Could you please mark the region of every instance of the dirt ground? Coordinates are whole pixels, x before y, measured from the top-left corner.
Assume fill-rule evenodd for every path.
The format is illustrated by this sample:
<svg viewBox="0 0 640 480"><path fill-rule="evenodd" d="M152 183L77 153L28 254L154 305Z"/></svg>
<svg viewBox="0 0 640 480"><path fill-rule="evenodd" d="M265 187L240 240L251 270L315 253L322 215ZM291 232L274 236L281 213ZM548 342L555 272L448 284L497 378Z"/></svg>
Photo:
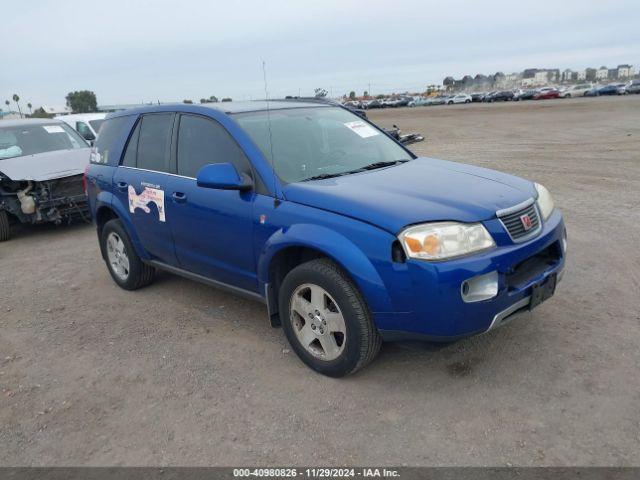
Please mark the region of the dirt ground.
<svg viewBox="0 0 640 480"><path fill-rule="evenodd" d="M10 241L0 245L0 465L371 465L640 465L640 96L372 111L370 117L382 125L398 124L403 130L424 132L427 140L413 149L419 154L471 163L509 172L546 184L565 216L569 235L568 269L554 299L494 332L434 350L386 344L376 362L354 376L340 380L325 378L309 370L290 352L282 331L269 327L264 307L168 274L146 289L130 293L116 287L100 258L93 226L21 228Z"/></svg>

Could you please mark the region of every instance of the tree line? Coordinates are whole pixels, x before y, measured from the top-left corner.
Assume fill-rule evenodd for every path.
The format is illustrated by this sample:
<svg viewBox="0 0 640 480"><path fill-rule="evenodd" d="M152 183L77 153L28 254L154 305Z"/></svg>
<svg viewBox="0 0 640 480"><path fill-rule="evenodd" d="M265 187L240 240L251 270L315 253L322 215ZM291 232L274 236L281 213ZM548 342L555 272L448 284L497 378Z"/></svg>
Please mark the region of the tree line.
<svg viewBox="0 0 640 480"><path fill-rule="evenodd" d="M98 111L97 102L97 98L94 92L87 90L69 92L65 98L67 107L71 109L72 113L89 113ZM33 111L33 106L29 101L26 105L30 113L23 113L20 103L20 98L18 94L13 94L12 99L21 118L52 118L53 114L46 112L42 106ZM5 100L5 104L7 108L7 114L11 112L11 104L10 100Z"/></svg>

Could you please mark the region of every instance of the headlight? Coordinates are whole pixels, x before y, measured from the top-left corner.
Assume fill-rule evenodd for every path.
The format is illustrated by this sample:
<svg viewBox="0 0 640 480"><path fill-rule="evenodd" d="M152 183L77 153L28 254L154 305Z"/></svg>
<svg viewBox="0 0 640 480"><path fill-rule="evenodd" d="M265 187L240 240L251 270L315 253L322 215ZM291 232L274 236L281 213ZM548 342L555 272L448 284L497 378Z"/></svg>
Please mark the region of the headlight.
<svg viewBox="0 0 640 480"><path fill-rule="evenodd" d="M549 216L550 216L554 209L554 202L552 197L549 191L543 185L536 183L535 185L538 195L537 203L540 211L544 220L547 220Z"/></svg>
<svg viewBox="0 0 640 480"><path fill-rule="evenodd" d="M495 242L483 225L479 223L469 224L450 222L439 222L419 225L407 228L398 235L408 257L426 260L439 260L466 255L496 246Z"/></svg>

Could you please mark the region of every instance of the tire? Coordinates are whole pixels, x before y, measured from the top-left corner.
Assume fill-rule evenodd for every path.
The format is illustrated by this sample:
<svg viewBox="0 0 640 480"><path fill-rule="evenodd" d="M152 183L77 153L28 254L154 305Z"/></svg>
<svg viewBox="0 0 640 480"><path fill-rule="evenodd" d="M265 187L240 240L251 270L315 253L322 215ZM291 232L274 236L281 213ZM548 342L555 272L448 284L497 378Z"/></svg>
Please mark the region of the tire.
<svg viewBox="0 0 640 480"><path fill-rule="evenodd" d="M453 101L449 101L448 104L448 105L452 105L455 103Z"/></svg>
<svg viewBox="0 0 640 480"><path fill-rule="evenodd" d="M471 100L467 100L469 99L465 100L465 102L466 104L471 103Z"/></svg>
<svg viewBox="0 0 640 480"><path fill-rule="evenodd" d="M5 210L0 210L0 242L9 240L11 236L11 232L8 214Z"/></svg>
<svg viewBox="0 0 640 480"><path fill-rule="evenodd" d="M291 347L305 364L317 372L332 377L340 377L354 373L371 362L379 351L382 341L377 329L373 324L369 310L362 296L351 280L335 263L328 259L316 259L297 266L286 275L279 292L279 307L281 323Z"/></svg>
<svg viewBox="0 0 640 480"><path fill-rule="evenodd" d="M100 239L100 245L103 256L110 274L115 282L122 288L126 290L135 290L148 285L154 280L156 270L152 267L143 263L133 247L129 237L119 219L114 219L107 222L103 227ZM112 248L114 246L121 247L122 251ZM126 269L124 265L123 253L126 260Z"/></svg>
<svg viewBox="0 0 640 480"><path fill-rule="evenodd" d="M571 98L571 94L567 94L566 93L565 98Z"/></svg>

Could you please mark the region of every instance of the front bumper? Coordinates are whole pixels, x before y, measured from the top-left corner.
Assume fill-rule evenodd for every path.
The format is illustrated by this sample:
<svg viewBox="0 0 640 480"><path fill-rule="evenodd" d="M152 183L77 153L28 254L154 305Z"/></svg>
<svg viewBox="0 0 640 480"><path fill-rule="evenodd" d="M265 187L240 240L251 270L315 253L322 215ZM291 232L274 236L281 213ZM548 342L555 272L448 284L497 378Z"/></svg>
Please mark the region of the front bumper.
<svg viewBox="0 0 640 480"><path fill-rule="evenodd" d="M483 223L496 241L497 247L486 252L444 262L427 262L409 259L387 276L386 284L395 308L392 314L374 314L378 328L385 340L423 339L433 341L450 341L491 330L505 323L521 310L528 308L534 286L544 283L553 274L560 280L565 265L565 226L560 212L556 209L543 225L540 234L526 242L513 244L497 218ZM498 277L498 291L496 296L488 300L468 303L462 299L461 286L467 279L497 271Z"/></svg>

